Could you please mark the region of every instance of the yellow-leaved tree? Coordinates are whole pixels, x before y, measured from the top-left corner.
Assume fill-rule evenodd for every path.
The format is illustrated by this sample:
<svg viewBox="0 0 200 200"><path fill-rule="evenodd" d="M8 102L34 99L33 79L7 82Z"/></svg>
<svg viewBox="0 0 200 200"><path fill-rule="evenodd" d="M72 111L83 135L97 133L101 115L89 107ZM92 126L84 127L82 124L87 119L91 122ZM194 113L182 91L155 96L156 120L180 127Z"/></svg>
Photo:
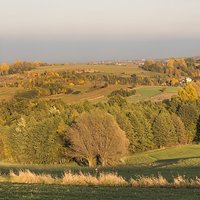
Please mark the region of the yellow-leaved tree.
<svg viewBox="0 0 200 200"><path fill-rule="evenodd" d="M178 96L181 100L185 101L183 100L194 100L198 99L200 95L199 93L197 84L193 83L187 83L187 84L184 88L180 88L178 92Z"/></svg>
<svg viewBox="0 0 200 200"><path fill-rule="evenodd" d="M0 74L3 75L7 74L10 67L7 63L3 63L1 64L0 65Z"/></svg>

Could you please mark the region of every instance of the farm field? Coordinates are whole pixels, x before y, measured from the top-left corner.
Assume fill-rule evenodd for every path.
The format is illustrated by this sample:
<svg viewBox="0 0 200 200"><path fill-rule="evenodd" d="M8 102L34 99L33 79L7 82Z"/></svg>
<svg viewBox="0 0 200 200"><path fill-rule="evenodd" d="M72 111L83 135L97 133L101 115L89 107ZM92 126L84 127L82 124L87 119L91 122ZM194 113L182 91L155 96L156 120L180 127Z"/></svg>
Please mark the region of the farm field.
<svg viewBox="0 0 200 200"><path fill-rule="evenodd" d="M13 87L15 88L0 88L0 101L3 100L9 100L14 96L16 92L20 90L21 89L17 88Z"/></svg>
<svg viewBox="0 0 200 200"><path fill-rule="evenodd" d="M74 103L87 100L91 102L94 102L105 101L109 98L107 97L112 91L122 89L120 88L127 89L128 89L129 85L111 85L106 88L102 88L96 89L92 91L88 91L90 87L84 86L75 86L74 89L77 90L81 92L80 94L72 94L68 95L64 94L52 95L44 98L49 99L61 99L66 103ZM130 102L134 102L150 100L153 101L162 101L162 100L171 98L172 96L177 94L178 88L179 87L171 87L167 86L165 91L163 92L160 90L164 88L161 86L145 86L136 88L136 94L133 96L126 98ZM16 92L21 90L18 88L0 88L0 100L9 100L14 96Z"/></svg>
<svg viewBox="0 0 200 200"><path fill-rule="evenodd" d="M158 101L162 101L162 100L171 98L172 96L177 94L178 90L178 87L171 87L153 86L143 86L145 87L140 87L136 88L136 95L129 97L128 96L128 101L130 102L147 101L145 100ZM164 88L165 88L163 92L162 89Z"/></svg>
<svg viewBox="0 0 200 200"><path fill-rule="evenodd" d="M65 64L61 65L57 64L52 66L39 67L33 71L41 73L45 71L54 71L73 70L84 70L91 69L100 72L108 73L118 75L124 75L124 76L128 75L135 74L143 76L149 76L158 74L158 73L146 71L138 67L139 66L133 63L129 63L131 64L122 65L106 64L96 64L98 65L92 64Z"/></svg>
<svg viewBox="0 0 200 200"><path fill-rule="evenodd" d="M142 69L138 66L132 63L124 66L114 65L107 65L103 64L99 65L85 64L74 64L54 65L39 67L33 70L28 73L23 74L9 75L0 78L1 84L15 84L16 80L21 80L19 81L25 80L30 81L29 73L33 73L40 74L46 72L73 71L80 70L94 70L98 74L112 75L111 74L121 77L130 77L130 75L135 74L142 77L149 77L154 76L158 73L146 71ZM44 97L44 98L49 99L62 99L66 103L73 103L87 100L93 102L105 101L108 99L107 97L112 91L121 89L121 88L125 89L129 89L132 85L124 84L112 84L107 87L103 88L99 87L100 88L93 88L94 83L86 83L82 85L73 85L75 86L66 85L64 86L78 92L78 94L57 94ZM171 98L171 96L176 95L179 87L173 87L165 86L167 87L157 86L140 86L136 88L137 94L126 99L130 102L134 102L150 100L155 101L160 101ZM23 90L23 87L0 87L0 100L9 100L14 96L17 91ZM161 76L163 74L158 74ZM164 87L165 89L161 91Z"/></svg>
<svg viewBox="0 0 200 200"><path fill-rule="evenodd" d="M137 198L146 199L184 199L191 200L200 198L200 192L198 188L188 188L184 187L178 188L159 188L155 187L145 188L132 188L131 186L117 187L77 186L51 185L33 184L2 183L0 185L1 194L0 192L0 199L71 199L83 199L139 199ZM189 178L195 178L196 176L200 176L200 145L190 145L184 146L151 151L143 153L138 153L128 157L125 160L125 165L113 167L99 168L99 172L116 172L128 181L131 177L135 178L139 176L157 176L160 174L168 180L172 182L172 178L180 175L184 175ZM70 170L77 173L80 171L87 173L95 174L95 169L86 167L80 167L72 163L73 164L67 166L63 165L52 166L50 165L26 165L28 166L0 163L0 169L2 174L7 174L10 170L17 171L20 169L29 169L34 172L39 174L42 173L50 174L55 177L61 177L65 170Z"/></svg>
<svg viewBox="0 0 200 200"><path fill-rule="evenodd" d="M78 88L77 86L74 88L82 92L79 94L72 94L68 95L64 94L54 95L45 98L56 99L61 99L66 103L73 103L87 100L94 103L96 102L108 100L108 96L112 91L122 89L120 88L127 89L130 87L127 85L112 85L105 88L101 88L91 91L86 92L88 88L79 86ZM135 88L136 92L136 94L130 97L126 98L128 102L132 103L142 101L149 101L147 100L156 101L161 101L166 99L170 99L172 96L176 95L178 91L178 87L173 87L165 86L167 87L157 86L145 86L141 87ZM165 89L166 90L162 91L161 91L164 87Z"/></svg>
<svg viewBox="0 0 200 200"><path fill-rule="evenodd" d="M96 89L92 91L86 91L90 88L86 87L81 87L83 86L77 87L78 86L74 87L82 93L78 94L73 94L67 95L65 94L53 95L49 97L45 97L47 98L54 99L61 99L66 103L74 103L82 101L87 101L85 100L92 102L105 101L108 99L107 97L112 91L117 90L122 88L127 90L128 86L118 85L111 85L106 88L102 88Z"/></svg>

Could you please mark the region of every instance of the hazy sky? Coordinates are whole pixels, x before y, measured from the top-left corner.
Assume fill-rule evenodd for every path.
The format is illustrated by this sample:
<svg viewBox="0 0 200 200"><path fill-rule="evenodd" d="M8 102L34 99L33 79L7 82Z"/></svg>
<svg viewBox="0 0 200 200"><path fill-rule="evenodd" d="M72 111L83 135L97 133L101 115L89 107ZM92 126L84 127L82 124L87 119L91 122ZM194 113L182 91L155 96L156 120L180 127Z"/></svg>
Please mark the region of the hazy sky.
<svg viewBox="0 0 200 200"><path fill-rule="evenodd" d="M160 57L179 56L193 56L200 55L200 0L0 0L0 62L11 62L16 59L27 60L32 60L39 59L43 61L56 62L67 62L100 60L119 59L127 59Z"/></svg>

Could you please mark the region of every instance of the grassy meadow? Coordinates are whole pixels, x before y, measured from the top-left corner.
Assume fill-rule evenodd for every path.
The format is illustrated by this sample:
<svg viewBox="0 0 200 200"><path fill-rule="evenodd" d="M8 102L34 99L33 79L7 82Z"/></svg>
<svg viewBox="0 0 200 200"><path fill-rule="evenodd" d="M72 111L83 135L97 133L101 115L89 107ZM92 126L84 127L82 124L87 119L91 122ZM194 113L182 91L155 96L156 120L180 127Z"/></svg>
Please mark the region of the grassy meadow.
<svg viewBox="0 0 200 200"><path fill-rule="evenodd" d="M76 199L139 199L137 198L146 199L199 199L200 195L199 187L189 187L185 186L181 187L142 187L120 186L78 186L54 184L47 185L45 184L35 184L13 183L1 183L0 186L1 193L0 194L0 199ZM160 175L167 179L167 181L172 182L173 178L179 176L185 176L188 178L195 178L196 176L200 177L200 145L190 145L186 146L175 147L158 150L150 151L143 153L138 153L125 158L120 166L101 168L98 169L98 173L104 172L109 173L109 172L116 173L127 181L133 178L137 178L141 176L156 177ZM1 174L8 175L10 170L16 173L20 170L28 169L37 174L49 174L53 177L59 177L63 176L64 172L69 170L74 173L79 173L80 171L84 173L89 173L95 177L96 175L96 170L92 168L76 166L73 162L69 165L20 165L1 163L0 166Z"/></svg>

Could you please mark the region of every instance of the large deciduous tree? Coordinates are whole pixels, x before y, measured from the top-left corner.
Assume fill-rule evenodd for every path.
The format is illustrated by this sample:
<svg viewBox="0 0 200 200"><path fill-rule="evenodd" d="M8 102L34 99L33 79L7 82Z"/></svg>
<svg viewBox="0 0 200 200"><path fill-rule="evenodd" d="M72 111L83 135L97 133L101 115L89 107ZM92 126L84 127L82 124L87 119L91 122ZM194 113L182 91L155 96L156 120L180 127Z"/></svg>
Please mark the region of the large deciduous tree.
<svg viewBox="0 0 200 200"><path fill-rule="evenodd" d="M104 166L113 164L117 162L127 153L128 145L128 140L125 135L125 134L120 128L113 117L109 114L97 109L88 113L83 113L76 121L68 131L69 145L67 149L70 155L75 158L82 159L87 161L90 167L95 166L97 162Z"/></svg>

